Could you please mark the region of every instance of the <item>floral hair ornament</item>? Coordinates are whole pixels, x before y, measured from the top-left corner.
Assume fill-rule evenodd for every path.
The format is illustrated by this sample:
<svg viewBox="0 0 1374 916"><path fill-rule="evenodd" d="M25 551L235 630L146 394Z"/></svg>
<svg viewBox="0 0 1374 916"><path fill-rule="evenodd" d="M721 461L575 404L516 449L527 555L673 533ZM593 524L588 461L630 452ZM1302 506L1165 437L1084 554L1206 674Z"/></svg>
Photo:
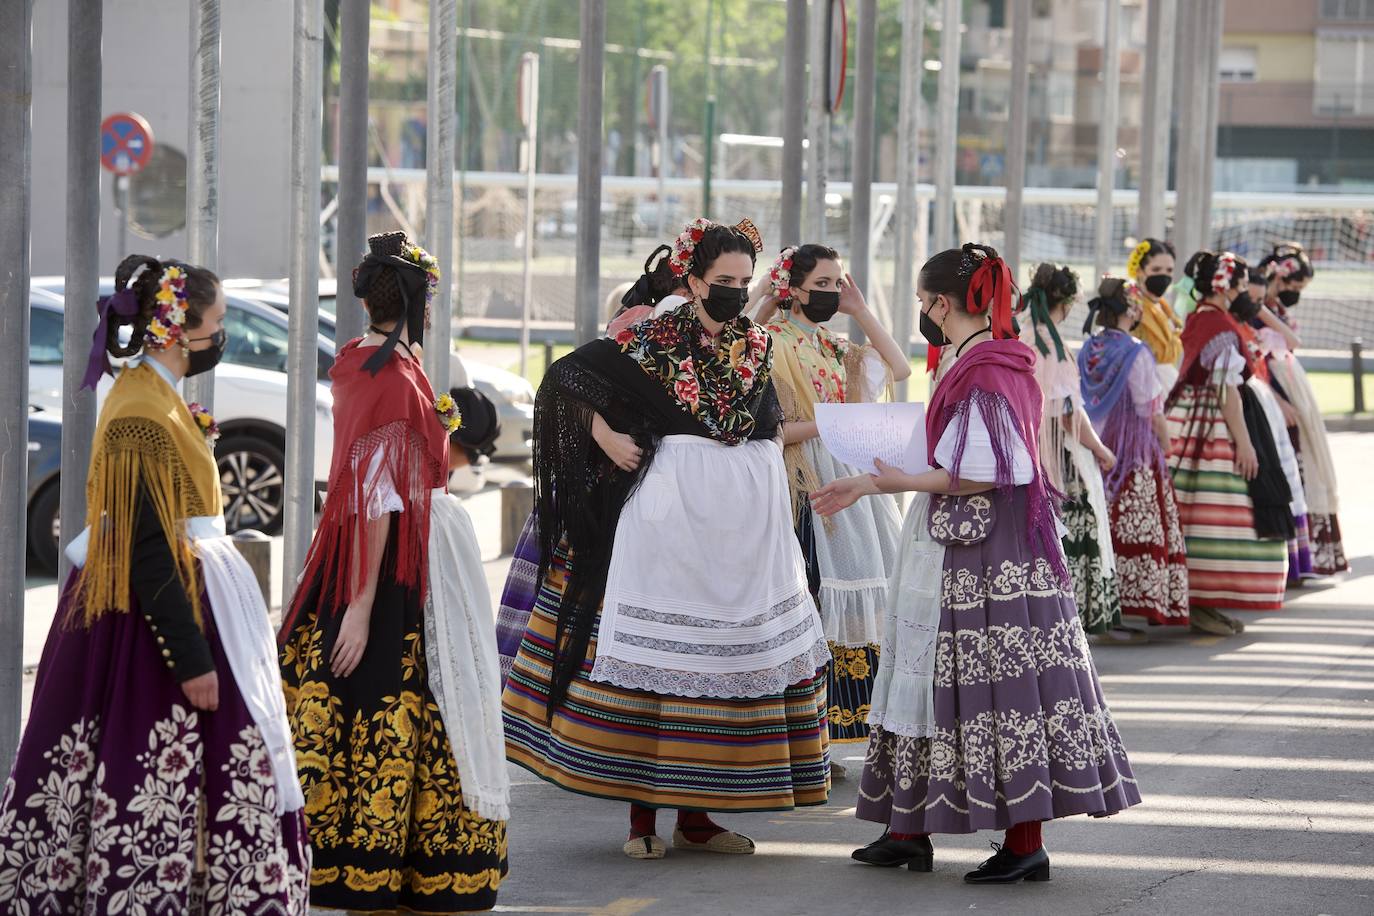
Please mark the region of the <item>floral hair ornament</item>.
<svg viewBox="0 0 1374 916"><path fill-rule="evenodd" d="M1237 258L1232 252L1226 251L1218 256L1217 265L1211 281L1211 291L1217 293L1223 293L1231 288L1237 268Z"/></svg>
<svg viewBox="0 0 1374 916"><path fill-rule="evenodd" d="M402 247L402 257L418 266L426 272L426 321L428 324L428 312L437 290L440 279L440 271L437 259L419 245L409 244Z"/></svg>
<svg viewBox="0 0 1374 916"><path fill-rule="evenodd" d="M208 444L213 447L214 443L220 438L221 431L211 412L196 401L188 404L188 408L197 427L204 435Z"/></svg>
<svg viewBox="0 0 1374 916"><path fill-rule="evenodd" d="M781 250L770 271L769 278L771 289L777 298L785 302L792 298L791 279L791 270L793 263L793 258L797 250L797 246L788 246Z"/></svg>
<svg viewBox="0 0 1374 916"><path fill-rule="evenodd" d="M674 275L680 277L685 275L692 266L695 247L704 235L706 230L713 226L712 221L704 217L700 217L689 223L675 240L669 264L670 269Z"/></svg>
<svg viewBox="0 0 1374 916"><path fill-rule="evenodd" d="M451 394L444 392L437 397L434 406L441 422L450 436L462 426L462 415L456 401Z"/></svg>
<svg viewBox="0 0 1374 916"><path fill-rule="evenodd" d="M1293 276L1300 276L1306 274L1303 265L1298 257L1290 255L1272 263L1274 275L1279 279L1287 279Z"/></svg>
<svg viewBox="0 0 1374 916"><path fill-rule="evenodd" d="M1126 276L1132 278L1136 276L1140 269L1146 257L1151 252L1151 243L1149 239L1143 239L1134 248L1128 258L1126 265Z"/></svg>
<svg viewBox="0 0 1374 916"><path fill-rule="evenodd" d="M149 322L144 339L146 348L157 350L167 349L182 340L186 318L186 274L183 268L170 264L162 273L155 296L154 313Z"/></svg>

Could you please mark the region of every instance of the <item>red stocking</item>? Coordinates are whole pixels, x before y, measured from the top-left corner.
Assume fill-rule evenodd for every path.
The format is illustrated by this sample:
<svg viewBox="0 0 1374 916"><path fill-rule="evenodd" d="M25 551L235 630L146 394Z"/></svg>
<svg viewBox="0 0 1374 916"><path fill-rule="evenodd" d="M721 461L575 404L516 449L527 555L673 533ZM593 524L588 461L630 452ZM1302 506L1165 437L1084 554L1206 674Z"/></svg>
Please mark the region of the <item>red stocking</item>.
<svg viewBox="0 0 1374 916"><path fill-rule="evenodd" d="M1028 821L1013 826L1006 831L1005 843L1012 853L1019 856L1028 855L1042 848L1041 821Z"/></svg>
<svg viewBox="0 0 1374 916"><path fill-rule="evenodd" d="M725 829L714 823L706 812L678 810L677 825L687 839L692 842L699 843L707 842L716 835L726 832Z"/></svg>
<svg viewBox="0 0 1374 916"><path fill-rule="evenodd" d="M633 839L656 834L656 809L630 803L630 817L631 827L629 839Z"/></svg>

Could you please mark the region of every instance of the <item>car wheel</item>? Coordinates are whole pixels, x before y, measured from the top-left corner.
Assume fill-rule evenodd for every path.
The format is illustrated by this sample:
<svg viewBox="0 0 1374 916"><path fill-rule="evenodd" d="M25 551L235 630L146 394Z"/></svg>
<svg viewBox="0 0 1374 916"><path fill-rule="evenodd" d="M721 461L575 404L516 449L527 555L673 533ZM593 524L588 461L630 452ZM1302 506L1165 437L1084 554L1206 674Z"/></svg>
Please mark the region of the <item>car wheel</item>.
<svg viewBox="0 0 1374 916"><path fill-rule="evenodd" d="M60 488L58 480L52 480L36 495L29 509L28 524L28 547L34 562L35 572L54 576L58 572L59 550Z"/></svg>
<svg viewBox="0 0 1374 916"><path fill-rule="evenodd" d="M280 533L283 521L285 460L282 448L270 440L250 435L240 434L226 436L217 444L216 454L224 503L224 513L227 529L230 534L247 529L255 529L270 535Z"/></svg>

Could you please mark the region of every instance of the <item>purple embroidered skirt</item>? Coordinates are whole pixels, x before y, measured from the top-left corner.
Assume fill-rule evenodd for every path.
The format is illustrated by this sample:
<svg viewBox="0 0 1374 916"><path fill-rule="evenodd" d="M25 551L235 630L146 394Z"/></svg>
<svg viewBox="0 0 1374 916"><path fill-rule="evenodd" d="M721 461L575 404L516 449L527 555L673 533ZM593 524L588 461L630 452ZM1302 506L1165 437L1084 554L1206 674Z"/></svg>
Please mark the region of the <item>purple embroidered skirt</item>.
<svg viewBox="0 0 1374 916"><path fill-rule="evenodd" d="M497 644L503 682L508 675L526 632L538 592L539 550L536 515L531 513L524 526L515 547L507 579L500 600L496 624Z"/></svg>
<svg viewBox="0 0 1374 916"><path fill-rule="evenodd" d="M70 579L42 655L29 720L0 807L0 913L307 913L310 857L302 811L276 816L276 786L261 735L237 689L204 595L206 631L219 680L219 709L211 714L193 709L166 665L149 628L139 612L104 614L91 628L62 626L71 604Z"/></svg>
<svg viewBox="0 0 1374 916"><path fill-rule="evenodd" d="M964 833L1080 814L1109 816L1141 801L1122 741L1106 706L1072 596L1044 558L1035 556L1026 526L1026 488L1018 486L1010 496L992 492L993 524L983 542L947 547L943 573L941 612L934 670L935 723L932 736L910 737L872 730L857 806L857 816L904 833Z"/></svg>

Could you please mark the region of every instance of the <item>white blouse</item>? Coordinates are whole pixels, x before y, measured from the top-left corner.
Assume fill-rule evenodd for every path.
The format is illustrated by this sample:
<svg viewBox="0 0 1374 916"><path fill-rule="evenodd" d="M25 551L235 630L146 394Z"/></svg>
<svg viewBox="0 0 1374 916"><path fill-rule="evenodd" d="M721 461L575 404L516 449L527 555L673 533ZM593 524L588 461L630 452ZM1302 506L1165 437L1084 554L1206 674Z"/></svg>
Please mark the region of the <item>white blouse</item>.
<svg viewBox="0 0 1374 916"><path fill-rule="evenodd" d="M975 401L970 407L966 442L959 471L959 477L964 480L982 483L996 483L996 462L989 431L981 409ZM1034 467L1031 455L1019 436L1011 436L1011 447L1013 484L1019 486L1031 483L1034 477ZM956 423L949 423L935 448L935 458L939 465L947 469L952 466L957 443ZM1003 414L1003 425L1011 428L1015 427L1006 405L999 405L996 409Z"/></svg>

